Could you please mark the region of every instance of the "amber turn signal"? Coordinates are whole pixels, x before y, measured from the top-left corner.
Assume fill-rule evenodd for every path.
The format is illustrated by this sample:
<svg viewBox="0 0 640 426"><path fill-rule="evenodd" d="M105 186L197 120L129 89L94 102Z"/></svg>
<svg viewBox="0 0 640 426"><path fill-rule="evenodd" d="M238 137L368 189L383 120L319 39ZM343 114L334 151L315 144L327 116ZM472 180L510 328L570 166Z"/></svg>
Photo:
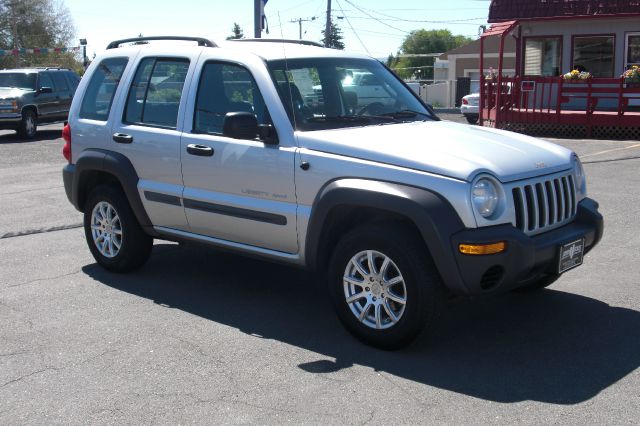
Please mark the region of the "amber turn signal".
<svg viewBox="0 0 640 426"><path fill-rule="evenodd" d="M487 255L501 253L506 250L506 242L502 241L497 243L485 244L459 244L459 251L464 254L469 255Z"/></svg>

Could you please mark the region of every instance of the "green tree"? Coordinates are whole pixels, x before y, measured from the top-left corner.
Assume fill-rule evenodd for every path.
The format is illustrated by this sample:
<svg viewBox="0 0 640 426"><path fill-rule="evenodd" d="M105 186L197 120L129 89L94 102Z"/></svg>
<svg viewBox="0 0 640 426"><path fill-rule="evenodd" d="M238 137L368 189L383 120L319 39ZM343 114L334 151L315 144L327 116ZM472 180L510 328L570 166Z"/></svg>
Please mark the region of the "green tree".
<svg viewBox="0 0 640 426"><path fill-rule="evenodd" d="M76 31L69 10L61 0L0 0L0 49L11 50L15 48L45 48L66 47L77 44L75 38ZM46 54L28 54L17 56L6 56L0 57L0 67L9 68L17 66L59 66L81 70L82 66L80 58L81 52L53 52Z"/></svg>
<svg viewBox="0 0 640 426"><path fill-rule="evenodd" d="M332 19L330 22L329 31L328 45L326 45L326 31L322 30L323 39L322 41L325 45L325 47L333 48L335 49L344 50L345 46L343 42L343 38L342 31L337 24L335 24Z"/></svg>
<svg viewBox="0 0 640 426"><path fill-rule="evenodd" d="M232 30L232 35L229 36L225 39L229 40L240 39L244 38L244 34L242 29L238 23L234 22L234 24Z"/></svg>
<svg viewBox="0 0 640 426"><path fill-rule="evenodd" d="M390 56L387 63L401 78L408 78L417 74L416 71L420 69L420 78L433 79L433 65L435 61L435 57L403 57L402 55L442 53L471 42L472 39L459 35L454 35L448 30L429 30L421 29L412 31L404 40L400 48L400 51L397 57Z"/></svg>

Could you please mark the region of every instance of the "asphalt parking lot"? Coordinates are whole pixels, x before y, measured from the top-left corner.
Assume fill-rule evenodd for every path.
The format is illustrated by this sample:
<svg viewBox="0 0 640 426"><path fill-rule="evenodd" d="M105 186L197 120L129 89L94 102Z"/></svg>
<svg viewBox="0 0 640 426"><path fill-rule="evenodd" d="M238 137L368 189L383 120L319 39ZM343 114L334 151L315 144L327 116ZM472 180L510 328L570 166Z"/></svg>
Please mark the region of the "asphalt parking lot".
<svg viewBox="0 0 640 426"><path fill-rule="evenodd" d="M209 248L156 241L152 258L140 271L127 275L110 274L97 266L88 251L80 225L82 217L67 201L62 184L61 125L42 126L35 141L19 142L11 131L0 131L0 420L0 424L236 424L240 423L349 424L637 424L640 414L640 233L640 141L553 140L578 152L586 165L589 195L599 201L606 222L603 242L586 256L584 265L567 273L549 289L533 294L510 293L493 297L451 300L431 334L422 336L409 348L396 352L381 352L358 343L338 324L323 289L307 272L217 252Z"/></svg>

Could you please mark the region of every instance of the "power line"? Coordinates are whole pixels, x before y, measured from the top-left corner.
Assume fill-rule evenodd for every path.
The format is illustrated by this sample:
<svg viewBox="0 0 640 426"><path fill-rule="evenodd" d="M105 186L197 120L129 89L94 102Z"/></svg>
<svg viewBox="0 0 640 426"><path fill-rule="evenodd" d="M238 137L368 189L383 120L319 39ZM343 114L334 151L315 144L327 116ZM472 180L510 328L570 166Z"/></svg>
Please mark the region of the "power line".
<svg viewBox="0 0 640 426"><path fill-rule="evenodd" d="M371 56L370 52L357 33L349 20L345 15L345 19L356 37L369 56ZM337 3L344 17L344 12L342 8L342 6L339 0L336 0Z"/></svg>

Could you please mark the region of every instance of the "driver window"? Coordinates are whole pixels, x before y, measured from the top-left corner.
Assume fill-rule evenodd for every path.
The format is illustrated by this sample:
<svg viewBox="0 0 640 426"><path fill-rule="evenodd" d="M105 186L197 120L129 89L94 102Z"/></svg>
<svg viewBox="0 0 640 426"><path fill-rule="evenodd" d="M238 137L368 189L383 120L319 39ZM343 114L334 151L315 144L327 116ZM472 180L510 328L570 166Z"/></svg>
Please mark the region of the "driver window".
<svg viewBox="0 0 640 426"><path fill-rule="evenodd" d="M216 134L222 134L224 118L228 112L250 112L256 115L259 124L269 124L270 120L266 106L255 81L247 69L238 65L212 62L204 65L198 90L194 120L194 132Z"/></svg>

